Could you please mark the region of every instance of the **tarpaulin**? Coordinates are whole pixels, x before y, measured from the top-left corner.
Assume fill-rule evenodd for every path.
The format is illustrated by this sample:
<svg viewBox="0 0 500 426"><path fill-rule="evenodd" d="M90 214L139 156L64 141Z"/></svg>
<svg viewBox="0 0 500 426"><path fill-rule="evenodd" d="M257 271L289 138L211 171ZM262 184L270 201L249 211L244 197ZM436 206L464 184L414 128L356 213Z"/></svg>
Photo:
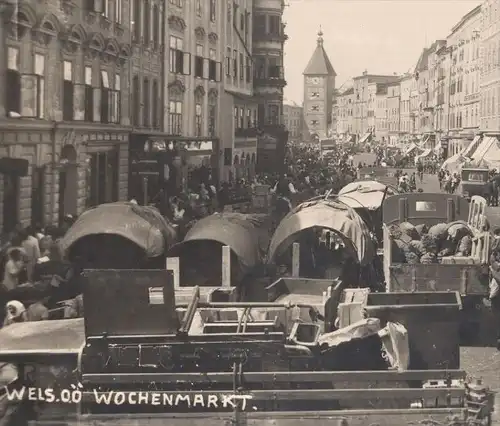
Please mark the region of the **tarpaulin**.
<svg viewBox="0 0 500 426"><path fill-rule="evenodd" d="M381 207L386 190L387 188L387 196L397 194L397 190L392 187L376 181L360 181L350 183L344 187L339 192L339 200L353 208L365 208L371 210L375 210Z"/></svg>
<svg viewBox="0 0 500 426"><path fill-rule="evenodd" d="M357 256L359 263L363 266L368 264L372 261L374 254L374 248L369 228L358 214L350 207L336 200L328 200L323 199L306 202L300 205L291 212L281 221L272 238L268 253L268 262L272 262L278 256L287 250L293 242L299 232L316 227L321 227L330 229L337 232L343 237L351 242Z"/></svg>
<svg viewBox="0 0 500 426"><path fill-rule="evenodd" d="M161 215L159 211L152 207L138 205L126 202L119 202L100 205L83 213L67 232L61 241L61 247L66 254L76 242L88 236L107 234L120 236L134 243L143 249L148 257L157 257L164 253L168 247L176 242L176 230Z"/></svg>
<svg viewBox="0 0 500 426"><path fill-rule="evenodd" d="M241 265L246 268L251 268L263 261L270 239L270 231L271 222L268 215L258 214L245 214L224 212L213 214L198 221L189 231L182 242L171 247L168 253L169 257L178 257L185 247L198 241L214 241L230 247L238 258Z"/></svg>

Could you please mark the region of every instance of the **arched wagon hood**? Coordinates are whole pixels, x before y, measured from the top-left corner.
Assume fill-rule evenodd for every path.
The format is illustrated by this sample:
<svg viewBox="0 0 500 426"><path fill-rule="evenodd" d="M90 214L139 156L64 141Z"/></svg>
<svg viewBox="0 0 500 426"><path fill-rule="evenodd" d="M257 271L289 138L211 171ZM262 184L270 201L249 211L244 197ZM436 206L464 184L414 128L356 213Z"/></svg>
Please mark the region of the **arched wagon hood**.
<svg viewBox="0 0 500 426"><path fill-rule="evenodd" d="M166 252L171 245L177 242L176 230L161 215L157 209L147 206L139 206L132 203L119 202L100 205L83 213L67 232L60 242L65 254L70 255L72 247L79 241L90 236L107 234L120 236L134 243L143 249L148 258L158 257Z"/></svg>
<svg viewBox="0 0 500 426"><path fill-rule="evenodd" d="M339 200L344 203L353 208L364 208L370 210L376 210L381 207L384 200L388 196L395 195L399 193L393 186L371 180L364 181L358 181L350 183L342 188L339 192Z"/></svg>
<svg viewBox="0 0 500 426"><path fill-rule="evenodd" d="M269 229L271 225L269 215L255 214L225 213L215 213L196 222L186 235L183 241L171 247L168 253L168 257L179 257L187 247L201 241L211 241L220 243L229 246L238 259L242 267L246 269L262 263L269 243L270 235Z"/></svg>
<svg viewBox="0 0 500 426"><path fill-rule="evenodd" d="M374 255L374 247L371 238L369 229L363 220L352 208L337 200L328 200L322 199L307 202L300 205L291 212L281 221L272 238L269 249L268 261L273 262L277 256L280 256L293 242L299 232L315 227L322 227L331 229L337 232L351 242L356 252L358 261L363 266L371 262Z"/></svg>

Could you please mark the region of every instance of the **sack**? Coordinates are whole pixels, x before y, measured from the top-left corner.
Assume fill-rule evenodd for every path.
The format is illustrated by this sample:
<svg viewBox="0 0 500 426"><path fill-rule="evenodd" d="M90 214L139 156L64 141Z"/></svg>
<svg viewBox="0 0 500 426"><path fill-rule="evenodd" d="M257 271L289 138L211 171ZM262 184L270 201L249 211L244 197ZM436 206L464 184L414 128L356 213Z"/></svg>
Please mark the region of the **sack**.
<svg viewBox="0 0 500 426"><path fill-rule="evenodd" d="M443 238L446 236L448 228L448 224L444 223L439 223L435 225L434 225L429 229L428 234L429 235L435 238Z"/></svg>
<svg viewBox="0 0 500 426"><path fill-rule="evenodd" d="M500 288L499 281L492 277L490 280L489 285L489 297L490 301L492 299L500 293Z"/></svg>
<svg viewBox="0 0 500 426"><path fill-rule="evenodd" d="M398 323L387 322L387 325L378 333L381 338L383 347L391 367L400 371L404 371L408 369L409 365L409 344L408 331L402 324Z"/></svg>

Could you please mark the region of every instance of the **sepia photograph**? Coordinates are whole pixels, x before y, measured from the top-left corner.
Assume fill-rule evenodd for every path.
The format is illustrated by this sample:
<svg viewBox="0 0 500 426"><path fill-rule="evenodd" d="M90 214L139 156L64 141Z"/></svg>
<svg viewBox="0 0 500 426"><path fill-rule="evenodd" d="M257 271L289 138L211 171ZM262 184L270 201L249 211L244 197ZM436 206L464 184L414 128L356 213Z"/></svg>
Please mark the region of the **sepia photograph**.
<svg viewBox="0 0 500 426"><path fill-rule="evenodd" d="M500 0L0 0L0 426L500 426Z"/></svg>

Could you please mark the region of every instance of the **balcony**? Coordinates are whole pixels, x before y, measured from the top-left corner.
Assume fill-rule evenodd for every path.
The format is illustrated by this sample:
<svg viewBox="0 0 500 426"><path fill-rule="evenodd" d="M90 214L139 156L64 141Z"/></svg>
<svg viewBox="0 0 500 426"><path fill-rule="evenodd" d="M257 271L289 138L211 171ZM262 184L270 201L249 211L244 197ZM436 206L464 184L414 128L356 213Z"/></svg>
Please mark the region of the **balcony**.
<svg viewBox="0 0 500 426"><path fill-rule="evenodd" d="M264 67L257 71L254 76L254 84L257 86L269 86L282 87L286 86L286 81L284 78L283 67L279 66L267 66L269 67Z"/></svg>
<svg viewBox="0 0 500 426"><path fill-rule="evenodd" d="M258 128L254 127L250 127L248 128L239 128L235 129L235 134L233 135L237 138L256 138L259 132Z"/></svg>
<svg viewBox="0 0 500 426"><path fill-rule="evenodd" d="M287 39L288 41L288 36L284 31L280 32L269 32L259 31L253 33L253 42L267 41L284 43Z"/></svg>

